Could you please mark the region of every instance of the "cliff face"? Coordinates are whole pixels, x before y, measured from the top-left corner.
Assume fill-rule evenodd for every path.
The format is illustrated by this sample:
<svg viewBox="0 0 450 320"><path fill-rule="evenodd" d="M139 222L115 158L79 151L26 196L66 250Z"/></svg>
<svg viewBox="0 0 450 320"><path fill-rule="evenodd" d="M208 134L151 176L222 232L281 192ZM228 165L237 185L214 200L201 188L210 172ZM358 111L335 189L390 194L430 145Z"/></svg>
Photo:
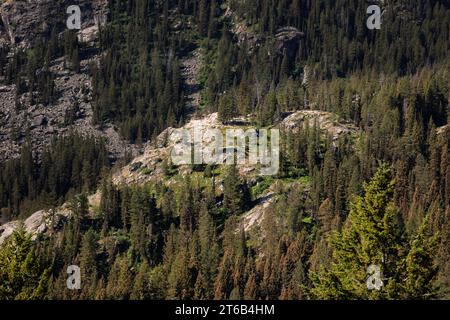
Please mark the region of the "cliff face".
<svg viewBox="0 0 450 320"><path fill-rule="evenodd" d="M40 34L49 34L54 25L59 31L65 28L67 16L66 9L74 2L66 0L61 1L47 0L29 0L27 1L6 1L0 7L0 15L2 23L0 34L2 38L7 40L10 44L21 46L30 46L34 38ZM82 28L85 29L106 21L107 15L107 0L96 0L92 1L84 0L78 1L82 14Z"/></svg>
<svg viewBox="0 0 450 320"><path fill-rule="evenodd" d="M99 53L96 49L98 37L98 26L103 24L107 21L108 13L108 0L82 0L77 2L81 10L82 27L78 34L78 39L94 50L89 54L83 54L80 58L80 72L76 73L68 68L63 58L56 59L50 62L50 68L54 81L57 100L49 105L45 105L37 103L31 99L29 92L18 94L15 84L0 84L0 161L18 157L28 131L34 151L39 155L43 149L50 144L53 138L74 131L83 134L105 138L108 142L108 148L114 158L120 157L128 146L127 142L121 139L115 129L108 125L101 129L92 125L92 81L88 67L89 63L98 61ZM67 8L75 2L67 0L58 1L50 0L30 0L28 1L5 1L0 6L0 49L9 52L9 58L17 48L29 49L33 47L35 39L41 36L49 36L54 29L58 34L66 31ZM74 123L67 124L65 120L65 114L76 106ZM15 107L19 101L21 108Z"/></svg>

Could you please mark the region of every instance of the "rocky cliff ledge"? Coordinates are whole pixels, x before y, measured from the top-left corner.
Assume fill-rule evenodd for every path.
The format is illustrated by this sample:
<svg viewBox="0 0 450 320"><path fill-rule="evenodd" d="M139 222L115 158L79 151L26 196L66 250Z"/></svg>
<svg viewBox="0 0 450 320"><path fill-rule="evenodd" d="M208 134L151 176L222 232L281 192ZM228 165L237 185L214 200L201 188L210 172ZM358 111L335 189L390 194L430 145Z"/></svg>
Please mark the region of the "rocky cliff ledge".
<svg viewBox="0 0 450 320"><path fill-rule="evenodd" d="M1 20L0 27L0 38L12 45L16 45L24 47L30 46L37 35L47 34L51 33L54 26L60 31L65 28L67 16L66 10L68 6L74 4L73 1L67 0L60 1L48 0L33 0L23 1L11 0L3 2L0 7L0 16ZM80 6L82 13L82 29L87 29L105 22L107 18L107 0L97 0L91 1L85 0L81 0L76 2Z"/></svg>

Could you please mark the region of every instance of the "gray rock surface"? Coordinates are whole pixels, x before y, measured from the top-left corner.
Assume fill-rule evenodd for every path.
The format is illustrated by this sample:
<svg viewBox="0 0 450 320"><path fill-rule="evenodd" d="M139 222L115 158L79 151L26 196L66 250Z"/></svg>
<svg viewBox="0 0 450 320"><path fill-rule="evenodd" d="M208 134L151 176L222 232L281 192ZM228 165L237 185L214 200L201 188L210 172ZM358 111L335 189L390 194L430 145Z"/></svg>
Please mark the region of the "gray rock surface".
<svg viewBox="0 0 450 320"><path fill-rule="evenodd" d="M31 94L27 92L17 96L16 85L5 85L0 82L0 161L18 157L22 146L29 138L35 154L40 155L56 136L61 136L74 132L106 139L108 150L113 158L121 158L126 151L136 154L137 148L130 145L120 137L116 129L111 125L107 125L103 128L98 128L92 124L92 83L88 67L90 63L98 63L99 59L98 55L83 57L81 64L81 73L75 73L66 68L62 58L51 62L50 69L55 79L55 86L57 101L49 105L45 105L32 103ZM0 5L0 45L14 51L17 47L27 48L32 46L33 39L40 35L48 33L48 25L54 25L58 27L58 31L64 31L67 17L66 8L74 2L67 0L55 2L54 0L40 0L18 1L6 1ZM81 0L77 2L81 8L82 18L82 29L78 32L79 39L89 46L95 47L98 39L98 26L106 22L107 16L107 0L97 0L91 1ZM67 113L74 113L74 119L67 121Z"/></svg>
<svg viewBox="0 0 450 320"><path fill-rule="evenodd" d="M135 154L137 153L137 148L131 146L120 137L116 129L110 124L101 129L92 124L93 111L92 106L92 85L88 70L88 64L92 61L96 61L99 57L95 57L81 61L81 73L74 73L64 68L62 59L54 61L51 70L55 77L55 87L58 99L52 105L31 104L29 92L18 97L22 107L17 110L15 102L16 91L15 86L4 86L0 93L0 161L18 157L20 153L21 146L26 142L27 132L34 152L39 155L51 142L55 136L63 136L73 132L76 132L84 136L92 136L106 139L108 150L114 158L121 158L127 149ZM74 123L67 123L66 113L76 108Z"/></svg>
<svg viewBox="0 0 450 320"><path fill-rule="evenodd" d="M60 221L66 219L70 216L71 212L66 206L62 206L62 207L56 210L51 210L47 211L43 210L37 212L32 215L24 221L14 221L1 225L0 226L0 245L4 243L13 233L18 228L22 226L26 232L30 234L33 240L37 238L41 234L54 231L58 228Z"/></svg>
<svg viewBox="0 0 450 320"><path fill-rule="evenodd" d="M14 0L4 2L0 7L0 15L2 22L3 35L11 44L25 47L30 46L37 35L42 34L47 34L51 32L50 27L54 25L58 26L60 30L64 28L68 16L66 12L68 6L75 4L69 0L58 1L50 0L34 0L20 1ZM107 9L107 0L81 0L76 3L80 6L82 15L82 28L85 29L106 21Z"/></svg>

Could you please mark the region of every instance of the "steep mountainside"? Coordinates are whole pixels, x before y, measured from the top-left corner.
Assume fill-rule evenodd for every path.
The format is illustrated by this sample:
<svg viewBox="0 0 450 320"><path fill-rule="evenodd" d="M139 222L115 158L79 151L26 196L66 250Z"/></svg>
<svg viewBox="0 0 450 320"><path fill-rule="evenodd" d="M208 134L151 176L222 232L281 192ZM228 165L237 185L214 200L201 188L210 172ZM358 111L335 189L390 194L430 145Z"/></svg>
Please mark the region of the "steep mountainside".
<svg viewBox="0 0 450 320"><path fill-rule="evenodd" d="M112 181L116 186L144 185L148 183L162 183L168 186L180 183L180 176L192 175L194 171L191 165L174 166L170 169L172 178L167 179L167 166L170 166L172 150L178 141L176 132L174 128L168 128L158 136L154 143L149 143L145 148L143 154L133 159L130 163L113 174ZM290 115L278 125L286 134L298 130L306 125L314 126L315 122L321 130L323 135L335 141L343 135L355 135L358 131L349 124L340 123L335 115L325 112L299 111ZM24 221L24 228L35 237L45 232L52 231L56 227L61 228L60 221L67 218L73 213L66 203L60 209L47 211L40 210ZM204 118L193 120L181 128L193 133L192 128L197 127L202 127L202 135L205 143L211 143L204 134L208 130L217 128L225 132L226 129L246 129L245 125L224 125L218 121L218 114L214 113ZM255 200L253 208L242 217L243 227L247 232L255 223L259 225L264 218L264 212L273 197L273 192L269 192ZM248 180L255 186L260 185L263 180L260 176L256 165L246 164L237 166L240 174ZM0 244L8 238L20 225L20 221L13 221L0 227ZM102 190L98 189L89 199L91 214L94 215L94 208L99 206ZM215 178L217 185L222 185L217 191L217 196L223 196L223 176ZM276 185L277 180L272 180L271 185ZM225 171L225 165L219 167Z"/></svg>
<svg viewBox="0 0 450 320"><path fill-rule="evenodd" d="M82 13L82 31L79 36L82 45L86 46L79 62L79 71L73 71L62 57L48 61L53 82L55 99L50 103L39 103L35 98L37 92L22 92L17 88L17 84L8 84L0 86L0 98L2 102L0 106L0 161L18 157L24 143L30 141L34 152L41 154L44 148L48 147L54 138L74 131L84 135L103 137L108 141L108 148L114 158L122 158L129 145L119 135L112 125L104 128L93 125L92 96L92 79L89 69L89 64L99 62L98 52L99 44L98 27L106 23L108 13L107 1L81 1L80 6ZM50 36L53 32L60 35L65 31L66 16L66 9L72 3L68 1L58 2L56 6L54 1L9 1L2 4L0 8L1 16L0 34L2 50L7 50L9 56L15 51L29 48L36 45L35 41L41 37Z"/></svg>
<svg viewBox="0 0 450 320"><path fill-rule="evenodd" d="M450 67L449 56L450 7L447 0L350 1L346 0L103 0L86 1L12 0L0 2L0 300L29 299L215 299L219 300L328 299L450 299ZM268 163L250 163L253 149L220 144L214 151L231 161L237 149L248 158L245 164L208 163L205 159L180 163L175 160L180 151L193 149L190 139L207 148L229 129L238 134L237 141L257 141L252 145L262 151L265 137L277 151L271 154L276 171L263 170ZM67 8L75 2L80 6L82 26L80 31L66 29ZM67 286L67 266L80 266L82 288L75 290ZM381 29L368 28L368 5L378 5L382 12ZM382 273L375 289L366 281L373 267Z"/></svg>

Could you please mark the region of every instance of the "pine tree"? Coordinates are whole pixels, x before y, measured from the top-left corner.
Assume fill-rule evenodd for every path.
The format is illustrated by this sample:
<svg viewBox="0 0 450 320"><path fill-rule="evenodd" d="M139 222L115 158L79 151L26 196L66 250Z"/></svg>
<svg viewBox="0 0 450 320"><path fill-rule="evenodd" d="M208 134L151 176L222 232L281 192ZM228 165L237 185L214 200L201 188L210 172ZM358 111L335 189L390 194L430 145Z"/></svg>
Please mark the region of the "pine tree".
<svg viewBox="0 0 450 320"><path fill-rule="evenodd" d="M167 275L165 274L163 266L157 266L150 271L149 278L148 290L149 294L149 298L153 300L161 300L166 298L167 284Z"/></svg>
<svg viewBox="0 0 450 320"><path fill-rule="evenodd" d="M328 271L322 270L317 273L310 274L313 285L311 292L313 297L321 299L394 299L406 296L428 298L433 296L432 282L435 272L431 257L434 240L426 239L423 231L412 241L411 250L406 254L401 250L404 243L404 235L398 223L398 211L393 204L393 193L395 182L391 177L391 169L382 163L372 179L364 188L365 192L364 196L358 197L353 202L349 217L341 233L335 234L332 240L333 251L333 263ZM379 280L384 284L377 290L370 290L368 284L370 280L368 270L370 265L379 267L381 271ZM403 283L406 276L406 284Z"/></svg>
<svg viewBox="0 0 450 320"><path fill-rule="evenodd" d="M77 196L71 201L70 206L71 209L74 213L77 219L83 220L83 219L87 218L87 217L89 213L89 205L88 200L86 194L82 194L78 196Z"/></svg>
<svg viewBox="0 0 450 320"><path fill-rule="evenodd" d="M198 294L203 296L206 299L211 299L213 296L213 282L216 277L217 269L219 262L219 248L214 223L205 203L202 203L200 214L198 227L200 247L200 270L196 285Z"/></svg>
<svg viewBox="0 0 450 320"><path fill-rule="evenodd" d="M224 182L224 196L223 207L227 215L239 214L247 208L250 203L250 194L246 183L242 181L238 173L236 165L233 165L228 168Z"/></svg>
<svg viewBox="0 0 450 320"><path fill-rule="evenodd" d="M133 275L130 271L128 258L125 256L117 256L113 264L108 278L108 282L106 288L106 295L108 299L119 300L125 300L129 298L133 282Z"/></svg>
<svg viewBox="0 0 450 320"><path fill-rule="evenodd" d="M95 232L90 228L83 236L81 243L80 254L79 260L80 260L81 277L83 282L83 286L82 287L83 291L81 297L83 299L91 299L94 297L96 284L97 280L97 240Z"/></svg>
<svg viewBox="0 0 450 320"><path fill-rule="evenodd" d="M233 98L231 93L224 93L224 94L220 96L219 101L218 114L219 112L219 118L221 122L226 123L233 119L233 118L237 116L236 112L236 108L233 102Z"/></svg>
<svg viewBox="0 0 450 320"><path fill-rule="evenodd" d="M246 300L257 300L259 297L258 278L253 257L249 256L247 260L246 270L245 271L247 280L244 289L243 298Z"/></svg>
<svg viewBox="0 0 450 320"><path fill-rule="evenodd" d="M214 289L214 299L221 300L228 299L230 294L233 289L232 272L232 257L230 252L226 251L223 257L218 270L218 274L215 282Z"/></svg>
<svg viewBox="0 0 450 320"><path fill-rule="evenodd" d="M306 255L307 251L306 238L304 233L298 233L298 234L295 240L291 242L281 262L281 271L282 285L280 299L305 299L305 293L302 287L304 287L306 282Z"/></svg>
<svg viewBox="0 0 450 320"><path fill-rule="evenodd" d="M171 267L171 270L168 276L167 299L187 299L192 296L191 292L194 289L191 285L191 279L189 271L188 259L187 254L188 249L185 245L184 247L180 248Z"/></svg>
<svg viewBox="0 0 450 320"><path fill-rule="evenodd" d="M146 261L145 261L140 264L139 270L134 280L134 284L131 293L130 299L133 300L146 300L150 298L149 285L149 277L150 273L149 271L149 267Z"/></svg>
<svg viewBox="0 0 450 320"><path fill-rule="evenodd" d="M390 177L390 170L386 165L382 165L370 183L366 184L364 197L358 197L353 204L348 220L342 232L334 236L332 243L334 249L333 256L333 263L329 271L322 270L319 274L313 274L312 279L314 286L312 290L312 296L319 298L345 299L366 298L374 298L379 296L378 292L374 293L369 291L366 284L367 276L367 270L370 265L383 265L383 275L388 276L393 276L397 270L396 265L400 245L396 223L396 209L392 202L394 182ZM382 296L386 296L385 288L382 289Z"/></svg>
<svg viewBox="0 0 450 320"><path fill-rule="evenodd" d="M22 229L18 229L13 234L0 248L0 300L36 300L45 299L47 292L47 288L50 276L50 269L46 269L40 262L30 236Z"/></svg>
<svg viewBox="0 0 450 320"><path fill-rule="evenodd" d="M438 236L430 236L429 215L424 220L417 235L413 237L411 247L405 259L405 280L403 285L404 287L405 293L402 297L403 299L414 300L425 300L435 298L438 292L434 282L438 270L435 261L435 253L438 242Z"/></svg>

